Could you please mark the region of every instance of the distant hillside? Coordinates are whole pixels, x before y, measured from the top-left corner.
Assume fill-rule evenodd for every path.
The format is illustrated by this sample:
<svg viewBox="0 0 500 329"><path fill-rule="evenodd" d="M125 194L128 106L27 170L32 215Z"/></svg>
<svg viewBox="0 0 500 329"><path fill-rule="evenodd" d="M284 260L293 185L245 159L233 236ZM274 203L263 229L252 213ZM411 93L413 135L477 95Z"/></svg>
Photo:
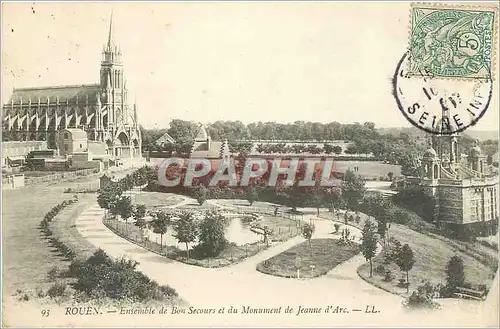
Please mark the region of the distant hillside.
<svg viewBox="0 0 500 329"><path fill-rule="evenodd" d="M415 127L398 127L394 128L377 128L377 131L382 134L387 134L398 137L401 133L405 133L414 138L420 139L426 137L427 133ZM473 139L479 139L480 141L484 141L489 139L492 140L499 140L499 133L495 131L468 130L463 133Z"/></svg>
<svg viewBox="0 0 500 329"><path fill-rule="evenodd" d="M483 131L477 130L479 131L470 130L466 130L465 133L467 135L474 139L479 139L480 141L491 140L498 140L499 138L499 133L496 131Z"/></svg>

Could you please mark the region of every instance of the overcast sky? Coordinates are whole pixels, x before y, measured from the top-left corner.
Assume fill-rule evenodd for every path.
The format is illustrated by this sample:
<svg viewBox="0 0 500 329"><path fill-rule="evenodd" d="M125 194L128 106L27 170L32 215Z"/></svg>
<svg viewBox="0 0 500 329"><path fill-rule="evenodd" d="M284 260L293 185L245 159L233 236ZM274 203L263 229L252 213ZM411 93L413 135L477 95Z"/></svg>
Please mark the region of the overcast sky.
<svg viewBox="0 0 500 329"><path fill-rule="evenodd" d="M292 122L298 120L347 123L371 121L379 127L411 126L400 113L391 93L391 79L398 61L405 52L408 42L409 3L375 4L331 3L31 3L2 3L2 103L8 101L14 87L22 87L98 83L102 47L107 39L110 12L114 11L115 39L121 48L132 102L135 94L138 103L140 122L147 127L165 127L172 118L207 122L218 120L240 120L246 123L260 121ZM498 88L490 109L474 129L480 130L498 130Z"/></svg>

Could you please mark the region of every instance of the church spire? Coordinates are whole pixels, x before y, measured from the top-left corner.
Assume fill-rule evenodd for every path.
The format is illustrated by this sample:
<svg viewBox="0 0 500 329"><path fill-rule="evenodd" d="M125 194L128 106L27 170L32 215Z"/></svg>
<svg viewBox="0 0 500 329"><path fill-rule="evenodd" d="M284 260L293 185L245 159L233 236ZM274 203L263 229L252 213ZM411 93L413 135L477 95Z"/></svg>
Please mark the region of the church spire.
<svg viewBox="0 0 500 329"><path fill-rule="evenodd" d="M113 16L113 10L110 15L110 19L108 37L108 41L107 45L108 49L113 49L114 45L115 47L114 35Z"/></svg>

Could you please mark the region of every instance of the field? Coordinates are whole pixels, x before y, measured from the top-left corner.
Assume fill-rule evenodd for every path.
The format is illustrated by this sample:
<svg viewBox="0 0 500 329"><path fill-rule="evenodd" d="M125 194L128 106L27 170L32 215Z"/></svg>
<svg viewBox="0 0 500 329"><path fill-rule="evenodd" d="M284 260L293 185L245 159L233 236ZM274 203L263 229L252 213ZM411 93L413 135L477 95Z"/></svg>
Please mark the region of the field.
<svg viewBox="0 0 500 329"><path fill-rule="evenodd" d="M300 278L310 278L320 276L325 274L341 263L351 258L359 252L359 246L353 243L342 245L338 244L338 240L330 239L313 239L311 242L311 249L308 241L306 241L262 262L257 265L257 270L264 273L276 276L292 278L297 278L297 266L300 270L299 274ZM311 269L311 265L315 266L314 270Z"/></svg>
<svg viewBox="0 0 500 329"><path fill-rule="evenodd" d="M459 255L464 260L466 280L475 284L484 284L489 287L491 285L493 276L495 272L490 268L484 264L453 247L449 244L445 242L414 231L404 226L396 224L391 224L389 231L389 236L399 240L403 245L408 244L412 249L416 260L412 269L409 274L410 288L416 288L423 280L427 280L434 284L445 284L445 267L450 258L455 255ZM384 266L386 270L391 270L395 277L392 282L383 282L383 275L374 274L372 278L369 277L369 264L362 265L358 270L359 275L366 280L393 293L405 295L407 289L398 287L397 282L404 275L395 264L383 264L383 255L382 253L373 259L373 269L380 265Z"/></svg>

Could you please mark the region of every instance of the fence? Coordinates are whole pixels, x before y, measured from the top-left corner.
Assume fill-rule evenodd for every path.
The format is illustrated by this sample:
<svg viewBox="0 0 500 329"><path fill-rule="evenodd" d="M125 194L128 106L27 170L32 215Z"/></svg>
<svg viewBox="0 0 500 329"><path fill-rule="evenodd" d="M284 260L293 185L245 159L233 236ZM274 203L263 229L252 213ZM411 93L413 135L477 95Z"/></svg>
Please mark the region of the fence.
<svg viewBox="0 0 500 329"><path fill-rule="evenodd" d="M86 169L74 171L63 172L37 177L26 177L25 181L25 185L35 185L41 183L47 182L58 181L62 179L73 178L84 176L88 176L94 174L99 173L99 169L93 168L91 169Z"/></svg>

